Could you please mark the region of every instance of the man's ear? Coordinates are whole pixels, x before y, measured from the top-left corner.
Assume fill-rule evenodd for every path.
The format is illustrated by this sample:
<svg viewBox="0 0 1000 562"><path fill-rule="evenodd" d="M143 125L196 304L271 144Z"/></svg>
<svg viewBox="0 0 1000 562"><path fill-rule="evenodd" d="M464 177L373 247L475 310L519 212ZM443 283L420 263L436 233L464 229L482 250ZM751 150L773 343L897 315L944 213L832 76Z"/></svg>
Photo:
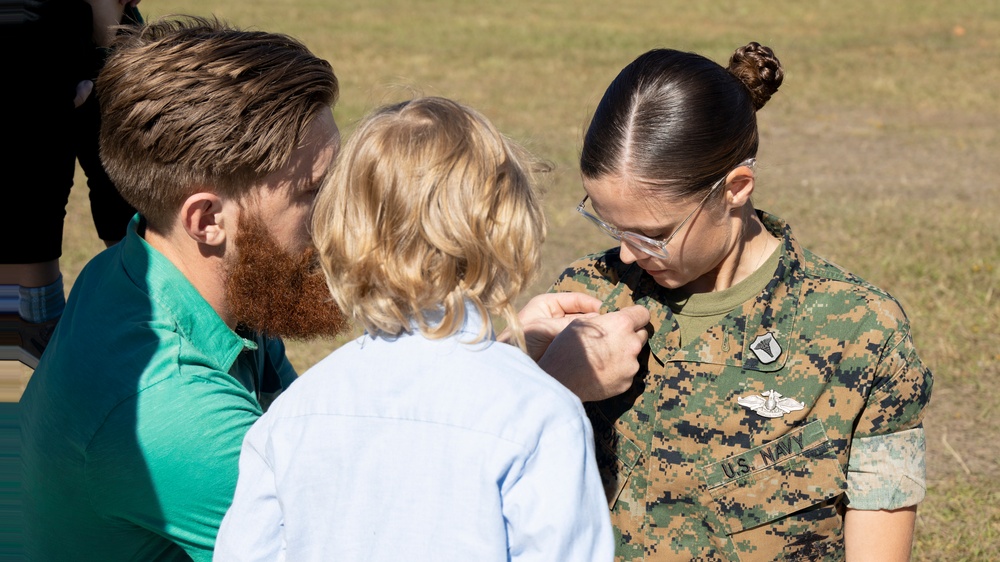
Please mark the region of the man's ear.
<svg viewBox="0 0 1000 562"><path fill-rule="evenodd" d="M184 202L181 209L181 225L187 234L198 243L213 246L223 246L226 241L228 221L224 202L218 195L207 192L199 192L188 197Z"/></svg>

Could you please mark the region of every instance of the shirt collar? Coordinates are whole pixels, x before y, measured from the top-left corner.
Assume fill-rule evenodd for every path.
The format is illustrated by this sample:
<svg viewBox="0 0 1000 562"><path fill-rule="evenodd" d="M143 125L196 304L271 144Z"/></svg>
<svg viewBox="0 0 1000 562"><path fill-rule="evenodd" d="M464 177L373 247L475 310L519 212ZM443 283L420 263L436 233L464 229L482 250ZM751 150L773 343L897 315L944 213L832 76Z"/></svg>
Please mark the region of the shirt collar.
<svg viewBox="0 0 1000 562"><path fill-rule="evenodd" d="M253 348L257 344L242 337L230 329L211 306L174 264L145 240L140 233L145 230L145 222L137 213L130 222L120 252L122 266L132 282L149 296L151 307L157 320L171 323L173 327L191 347L184 352L192 363L200 363L212 369L228 372L244 348Z"/></svg>
<svg viewBox="0 0 1000 562"><path fill-rule="evenodd" d="M782 252L774 275L761 293L743 305L742 313L732 321L729 317L723 321L722 341L694 348L679 346L679 334L672 313L666 304L665 289L660 286L637 265L633 264L624 271L619 283L605 301L606 309L617 310L633 304L640 304L650 310L653 332L649 340L650 352L662 363L677 361L723 364L759 371L777 371L784 365L796 314L801 286L803 251L792 235L790 227L781 219L762 211L757 211L767 230L781 239Z"/></svg>
<svg viewBox="0 0 1000 562"><path fill-rule="evenodd" d="M456 337L463 342L471 342L477 340L482 331L484 316L471 300L467 298L464 301L464 318L457 332L451 337ZM404 338L420 334L419 326L415 319L411 319L408 331L404 331L396 335L379 334L377 338L389 341ZM438 325L443 318L444 310L442 306L435 310L427 312L426 318L429 325L434 326ZM483 343L487 344L495 340L495 333L491 321L487 320L487 331ZM366 332L365 336L370 339L372 335Z"/></svg>

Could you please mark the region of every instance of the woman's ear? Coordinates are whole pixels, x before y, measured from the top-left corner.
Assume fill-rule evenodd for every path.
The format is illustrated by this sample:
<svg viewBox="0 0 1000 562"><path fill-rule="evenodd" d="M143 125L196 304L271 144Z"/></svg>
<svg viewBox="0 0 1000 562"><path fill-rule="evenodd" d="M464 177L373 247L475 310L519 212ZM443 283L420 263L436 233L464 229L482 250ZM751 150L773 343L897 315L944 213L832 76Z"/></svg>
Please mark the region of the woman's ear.
<svg viewBox="0 0 1000 562"><path fill-rule="evenodd" d="M182 205L180 218L182 227L189 236L198 243L213 246L221 246L226 242L227 230L230 221L227 219L226 206L221 198L217 194L206 192L199 192L188 197Z"/></svg>
<svg viewBox="0 0 1000 562"><path fill-rule="evenodd" d="M727 178L725 187L727 203L734 208L739 208L744 206L750 201L755 185L755 176L753 170L747 166L740 166L732 171Z"/></svg>

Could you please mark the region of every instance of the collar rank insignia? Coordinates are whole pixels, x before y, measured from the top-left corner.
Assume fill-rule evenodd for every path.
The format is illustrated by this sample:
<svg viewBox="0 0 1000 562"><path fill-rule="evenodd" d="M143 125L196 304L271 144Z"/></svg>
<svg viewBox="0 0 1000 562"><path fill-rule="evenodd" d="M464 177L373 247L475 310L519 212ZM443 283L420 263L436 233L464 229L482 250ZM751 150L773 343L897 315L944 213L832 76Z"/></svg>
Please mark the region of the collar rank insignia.
<svg viewBox="0 0 1000 562"><path fill-rule="evenodd" d="M768 418L777 418L793 411L803 410L804 404L794 399L785 397L773 390L768 390L759 395L751 395L746 397L742 397L737 399L738 404L752 410L759 415Z"/></svg>
<svg viewBox="0 0 1000 562"><path fill-rule="evenodd" d="M754 353L761 363L766 364L774 362L781 354L782 350L778 342L773 333L770 331L757 337L750 346L752 352Z"/></svg>

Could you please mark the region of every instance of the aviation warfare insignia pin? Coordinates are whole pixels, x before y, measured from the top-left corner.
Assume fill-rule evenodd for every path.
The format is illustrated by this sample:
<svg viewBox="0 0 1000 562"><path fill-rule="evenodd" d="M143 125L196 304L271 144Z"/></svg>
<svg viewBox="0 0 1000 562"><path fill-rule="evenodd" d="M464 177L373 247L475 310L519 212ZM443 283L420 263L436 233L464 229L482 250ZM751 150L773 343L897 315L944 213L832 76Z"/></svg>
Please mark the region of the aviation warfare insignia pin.
<svg viewBox="0 0 1000 562"><path fill-rule="evenodd" d="M775 390L768 390L759 395L753 395L737 398L738 404L747 408L764 417L771 418L777 418L793 411L802 410L805 405L797 400L783 396Z"/></svg>

